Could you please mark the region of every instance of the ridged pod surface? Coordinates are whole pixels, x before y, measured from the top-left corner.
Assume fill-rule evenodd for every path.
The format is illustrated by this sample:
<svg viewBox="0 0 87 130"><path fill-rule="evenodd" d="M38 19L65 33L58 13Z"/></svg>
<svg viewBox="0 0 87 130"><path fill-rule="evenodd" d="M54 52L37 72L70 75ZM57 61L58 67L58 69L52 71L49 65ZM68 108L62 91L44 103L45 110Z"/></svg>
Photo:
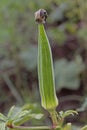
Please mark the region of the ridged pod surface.
<svg viewBox="0 0 87 130"><path fill-rule="evenodd" d="M38 24L38 29L39 33L38 38L38 71L39 85L41 100L42 105L45 109L49 110L53 110L57 107L58 103L58 101L55 90L55 84L54 77L53 66L52 55L50 46L49 41L47 37L47 35L45 31L44 26L43 24Z"/></svg>

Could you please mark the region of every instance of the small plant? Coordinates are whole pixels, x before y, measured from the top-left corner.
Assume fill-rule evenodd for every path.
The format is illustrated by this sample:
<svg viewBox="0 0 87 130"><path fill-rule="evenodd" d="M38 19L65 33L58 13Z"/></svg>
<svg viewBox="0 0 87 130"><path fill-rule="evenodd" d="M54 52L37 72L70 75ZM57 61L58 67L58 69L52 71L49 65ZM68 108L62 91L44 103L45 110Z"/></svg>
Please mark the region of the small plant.
<svg viewBox="0 0 87 130"><path fill-rule="evenodd" d="M50 126L31 126L32 127L19 126L28 120L32 119L30 118L41 119L43 115L44 114L38 113L40 114L32 113L32 110L27 110L22 108L18 108L13 106L9 111L7 115L7 116L2 115L4 114L0 114L0 130L5 130L7 127L7 130L53 130L51 129L60 130L72 130L71 125L71 123L68 123L64 125L64 121L65 117L69 116L70 114L72 115L77 114L77 112L73 110L69 110L65 112L62 111L58 112L57 113L56 108L58 105L58 101L55 90L54 74L53 67L53 62L52 57L51 50L50 46L49 41L44 28L44 23L46 22L47 16L47 12L43 9L41 9L35 13L35 19L38 23L38 32L39 30L38 39L38 70L39 86L41 99L41 103L43 107L44 108L48 111L51 117L53 124ZM87 130L87 126L86 126L81 129L82 130Z"/></svg>

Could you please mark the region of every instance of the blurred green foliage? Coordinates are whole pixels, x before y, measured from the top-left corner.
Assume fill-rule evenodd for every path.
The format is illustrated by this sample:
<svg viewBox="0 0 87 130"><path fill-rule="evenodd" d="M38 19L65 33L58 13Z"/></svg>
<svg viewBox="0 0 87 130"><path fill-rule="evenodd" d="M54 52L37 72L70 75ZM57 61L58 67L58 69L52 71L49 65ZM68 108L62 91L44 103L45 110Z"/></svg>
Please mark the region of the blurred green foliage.
<svg viewBox="0 0 87 130"><path fill-rule="evenodd" d="M87 81L86 83L87 77L87 42L87 19L86 15L87 9L87 2L83 0L72 1L70 0L14 0L0 0L0 105L3 111L7 111L6 107L10 107L14 102L18 103L31 102L39 102L38 84L37 79L37 69L36 71L37 63L37 25L34 20L34 13L37 9L42 8L46 9L49 15L46 26L47 33L53 50L53 55L55 72L56 84L57 92L61 91L64 87L68 90L75 90L79 91L82 82L83 86L79 93L83 94L82 98L86 97L87 93ZM57 57L56 54L56 48L58 48L57 53ZM20 95L17 97L16 95ZM61 52L60 47L62 50Z"/></svg>
<svg viewBox="0 0 87 130"><path fill-rule="evenodd" d="M55 71L56 85L57 90L61 90L63 88L67 88L73 90L75 90L79 88L80 84L80 75L79 77L80 73L85 69L84 63L83 65L81 57L78 56L76 59L70 62L69 63L66 59L62 59L55 62Z"/></svg>

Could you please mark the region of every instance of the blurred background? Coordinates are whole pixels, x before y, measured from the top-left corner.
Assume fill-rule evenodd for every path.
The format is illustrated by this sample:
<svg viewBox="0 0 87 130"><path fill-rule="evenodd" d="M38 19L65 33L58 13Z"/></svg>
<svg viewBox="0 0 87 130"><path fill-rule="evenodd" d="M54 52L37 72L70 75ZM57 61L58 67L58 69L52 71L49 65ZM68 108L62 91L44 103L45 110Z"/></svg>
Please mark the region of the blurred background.
<svg viewBox="0 0 87 130"><path fill-rule="evenodd" d="M38 46L37 41L38 41L37 37L38 35L37 24L34 19L34 14L38 9L42 8L46 9L48 13L48 17L47 22L45 26L47 34L51 44L52 51L54 63L55 78L57 95L60 103L57 109L58 111L62 110L64 111L69 109L73 109L78 110L79 114L78 116L70 117L66 119L66 122L69 121L73 122L73 129L79 129L79 126L87 124L87 0L48 0L0 0L0 112L6 113L13 104L21 106L25 104L36 112L39 111L43 111L48 118L40 122L45 123L51 123L48 114L41 107L40 102L40 98L38 86L37 65L37 52Z"/></svg>

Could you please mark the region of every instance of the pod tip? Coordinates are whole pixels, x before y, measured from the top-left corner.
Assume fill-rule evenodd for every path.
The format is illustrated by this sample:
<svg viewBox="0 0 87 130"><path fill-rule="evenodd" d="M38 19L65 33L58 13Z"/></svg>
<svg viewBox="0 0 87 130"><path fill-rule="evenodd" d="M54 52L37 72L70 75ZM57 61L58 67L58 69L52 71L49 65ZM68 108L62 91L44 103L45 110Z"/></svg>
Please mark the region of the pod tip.
<svg viewBox="0 0 87 130"><path fill-rule="evenodd" d="M35 21L40 24L45 24L46 23L47 15L48 17L47 11L43 9L39 9L39 10L35 12Z"/></svg>

